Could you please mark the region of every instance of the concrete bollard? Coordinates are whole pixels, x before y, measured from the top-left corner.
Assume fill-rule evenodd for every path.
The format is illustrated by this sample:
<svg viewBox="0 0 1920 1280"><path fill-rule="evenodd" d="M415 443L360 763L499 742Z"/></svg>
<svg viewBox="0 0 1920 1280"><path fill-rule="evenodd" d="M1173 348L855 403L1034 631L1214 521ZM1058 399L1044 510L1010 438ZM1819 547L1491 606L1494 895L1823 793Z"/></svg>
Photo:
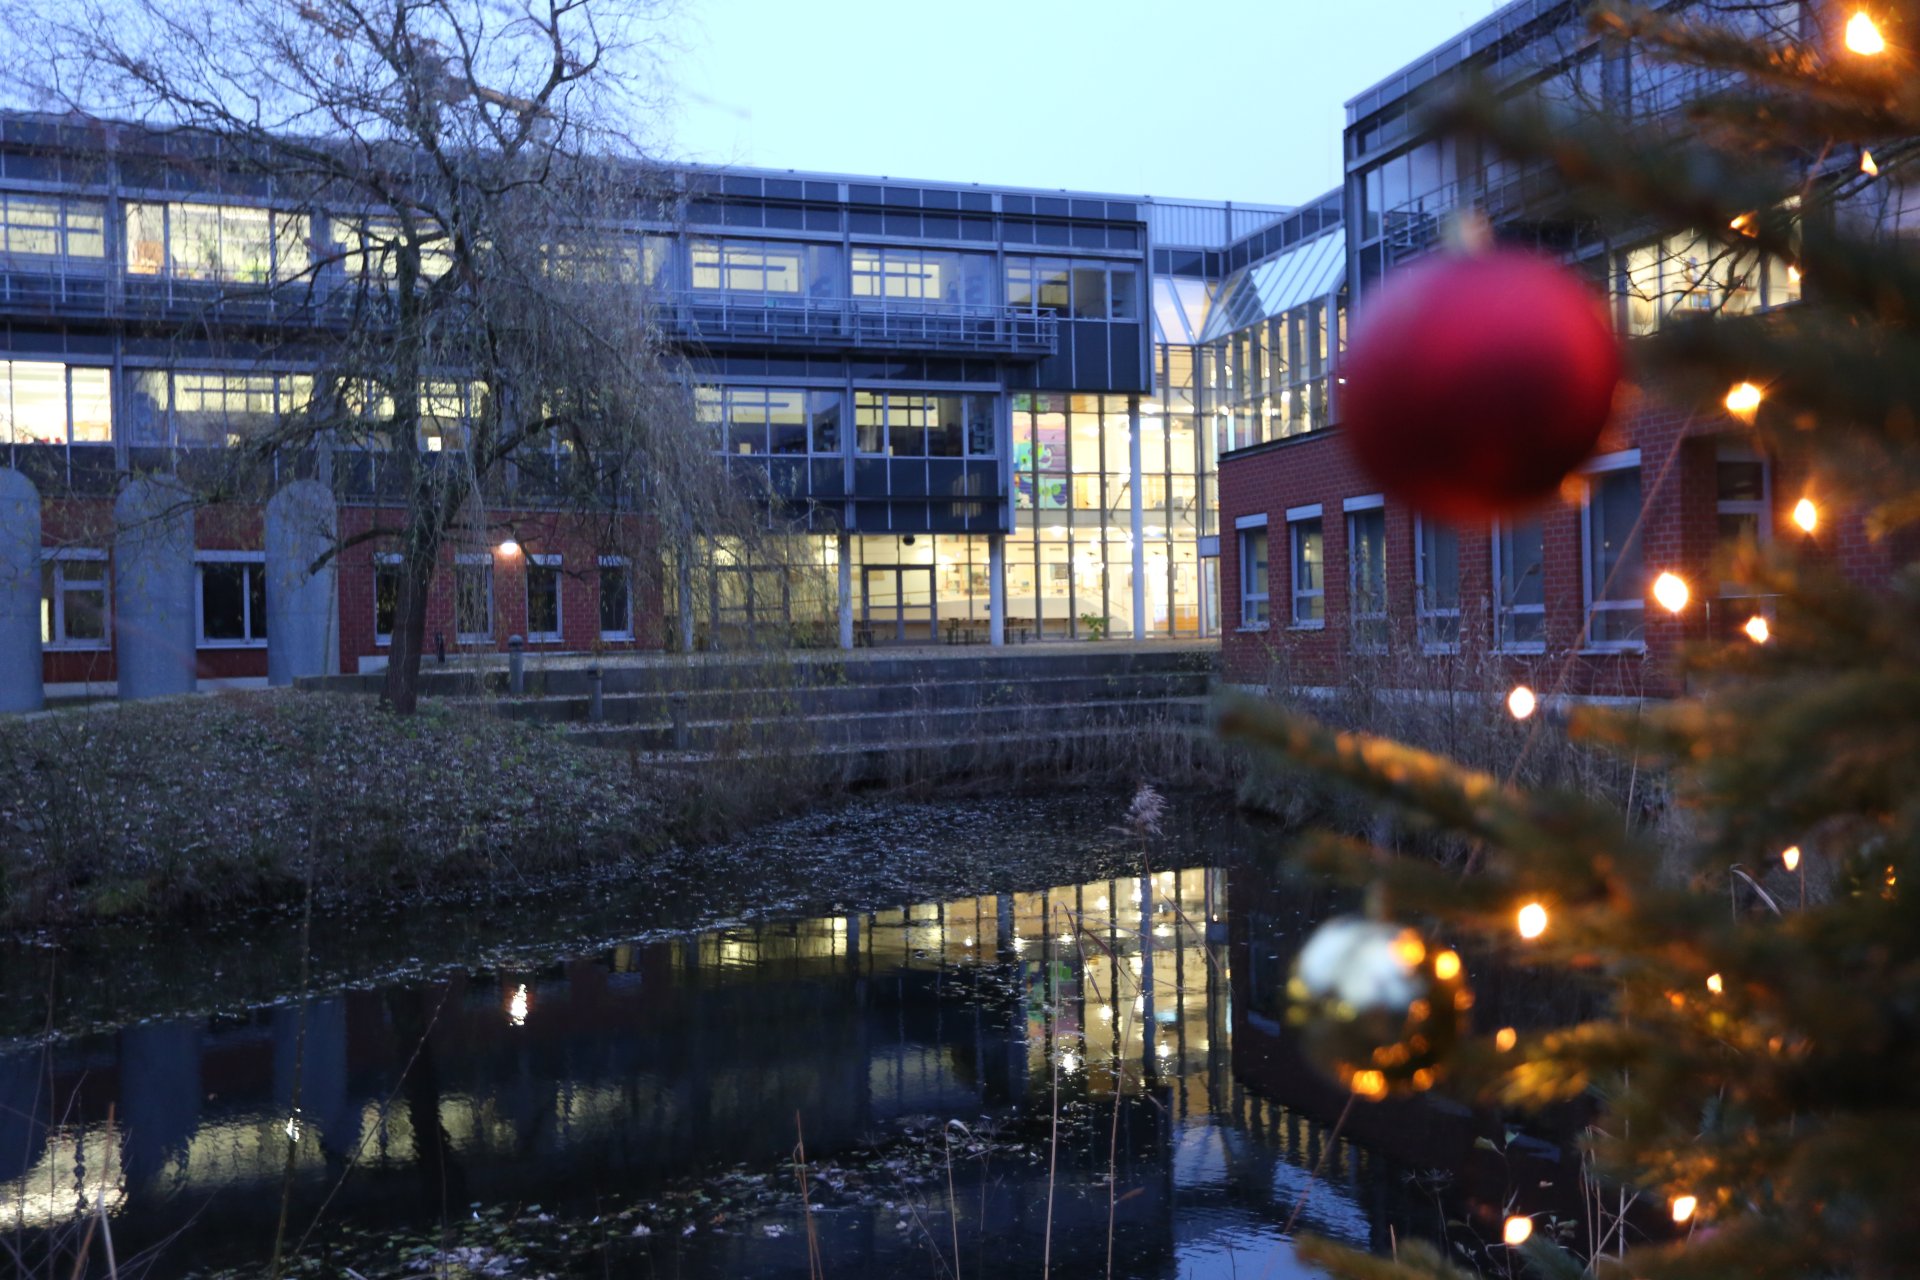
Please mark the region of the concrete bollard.
<svg viewBox="0 0 1920 1280"><path fill-rule="evenodd" d="M336 590L337 560L328 556L337 544L337 511L330 491L315 480L297 480L281 490L267 503L264 530L269 685L290 686L297 677L329 674L338 670ZM309 573L311 566L325 558L320 570Z"/></svg>
<svg viewBox="0 0 1920 1280"><path fill-rule="evenodd" d="M683 693L675 693L670 696L670 709L674 750L686 751L689 746L690 736L687 718L687 695Z"/></svg>
<svg viewBox="0 0 1920 1280"><path fill-rule="evenodd" d="M112 569L112 605L118 697L123 701L193 693L196 688L196 575L194 559L194 506L192 497L175 482L162 478L141 478L129 483L114 503L116 530Z"/></svg>
<svg viewBox="0 0 1920 1280"><path fill-rule="evenodd" d="M508 655L509 691L512 696L523 696L525 687L524 652L524 638L516 634L508 637Z"/></svg>
<svg viewBox="0 0 1920 1280"><path fill-rule="evenodd" d="M596 666L589 669L587 675L589 686L589 721L593 723L602 723L605 717L603 697L603 675L600 667Z"/></svg>

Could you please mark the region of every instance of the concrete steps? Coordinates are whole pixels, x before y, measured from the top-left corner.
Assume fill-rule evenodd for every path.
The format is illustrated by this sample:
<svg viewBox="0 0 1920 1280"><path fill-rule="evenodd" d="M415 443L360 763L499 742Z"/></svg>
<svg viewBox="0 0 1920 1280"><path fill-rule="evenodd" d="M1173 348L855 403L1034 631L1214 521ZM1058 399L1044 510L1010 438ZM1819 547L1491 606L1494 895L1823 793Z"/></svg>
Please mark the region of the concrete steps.
<svg viewBox="0 0 1920 1280"><path fill-rule="evenodd" d="M1207 722L1218 649L1205 644L1039 644L999 649L934 646L896 651L809 651L771 654L635 655L528 659L523 694L506 697L507 671L499 660L422 671L425 696L485 699L501 716L561 726L580 743L632 752L658 764L691 764L723 756L736 759L809 757L846 779L963 772L1086 749L1123 753L1146 733L1201 734ZM377 693L382 677L375 673L302 682L306 687ZM593 717L593 673L599 671L600 715Z"/></svg>
<svg viewBox="0 0 1920 1280"><path fill-rule="evenodd" d="M1205 671L1150 671L1107 675L1051 675L1034 679L980 678L936 679L880 683L810 684L607 694L603 699L603 722L608 725L660 725L763 718L825 718L860 715L920 715L978 709L1202 697L1209 691L1210 677ZM501 700L498 710L509 718L555 722L586 722L592 705L587 695Z"/></svg>
<svg viewBox="0 0 1920 1280"><path fill-rule="evenodd" d="M575 740L584 744L642 751L651 754L686 752L708 755L730 752L805 754L865 747L875 748L1009 739L1020 736L1057 737L1154 723L1166 727L1204 725L1210 702L1204 695L969 707L926 711L894 711L691 721L681 724L581 724L572 729Z"/></svg>

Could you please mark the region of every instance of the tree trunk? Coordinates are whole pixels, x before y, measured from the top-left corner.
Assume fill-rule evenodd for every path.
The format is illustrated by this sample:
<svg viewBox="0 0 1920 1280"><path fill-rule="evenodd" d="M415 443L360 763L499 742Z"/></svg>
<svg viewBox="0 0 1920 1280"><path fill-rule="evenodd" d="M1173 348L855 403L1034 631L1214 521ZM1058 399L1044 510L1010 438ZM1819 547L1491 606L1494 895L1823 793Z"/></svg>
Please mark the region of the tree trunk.
<svg viewBox="0 0 1920 1280"><path fill-rule="evenodd" d="M382 699L396 714L411 715L416 711L426 628L429 591L437 560L437 541L427 529L412 529L397 585L396 609Z"/></svg>

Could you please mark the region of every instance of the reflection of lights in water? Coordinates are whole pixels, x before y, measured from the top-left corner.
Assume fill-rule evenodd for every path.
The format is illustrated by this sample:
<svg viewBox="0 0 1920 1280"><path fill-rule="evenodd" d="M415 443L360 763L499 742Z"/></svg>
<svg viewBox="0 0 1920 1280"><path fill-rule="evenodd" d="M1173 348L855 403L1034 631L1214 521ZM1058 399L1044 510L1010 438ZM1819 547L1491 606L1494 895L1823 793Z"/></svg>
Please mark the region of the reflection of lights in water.
<svg viewBox="0 0 1920 1280"><path fill-rule="evenodd" d="M1163 1058L1172 1056L1173 1050L1172 1045L1163 1041L1159 1043L1155 1046L1155 1052L1156 1056Z"/></svg>
<svg viewBox="0 0 1920 1280"><path fill-rule="evenodd" d="M290 1142L296 1143L300 1141L302 1129L298 1113L289 1116L284 1125L284 1131Z"/></svg>
<svg viewBox="0 0 1920 1280"><path fill-rule="evenodd" d="M1071 944L1075 938L1074 932L1070 929L1063 929L1059 936L1059 940L1065 944Z"/></svg>
<svg viewBox="0 0 1920 1280"><path fill-rule="evenodd" d="M1070 1073L1078 1069L1079 1063L1075 1054L1069 1051L1062 1051L1058 1059L1060 1070L1064 1073Z"/></svg>
<svg viewBox="0 0 1920 1280"><path fill-rule="evenodd" d="M1011 942L1011 947L1016 953L1023 952L1028 945L1026 940L1018 935L1014 935Z"/></svg>
<svg viewBox="0 0 1920 1280"><path fill-rule="evenodd" d="M1156 926L1153 931L1154 937L1164 938L1171 937L1173 932L1172 927L1167 924L1163 923Z"/></svg>
<svg viewBox="0 0 1920 1280"><path fill-rule="evenodd" d="M510 1024L514 1026L525 1026L529 1013L529 994L526 984L520 984L509 1001L508 1012Z"/></svg>

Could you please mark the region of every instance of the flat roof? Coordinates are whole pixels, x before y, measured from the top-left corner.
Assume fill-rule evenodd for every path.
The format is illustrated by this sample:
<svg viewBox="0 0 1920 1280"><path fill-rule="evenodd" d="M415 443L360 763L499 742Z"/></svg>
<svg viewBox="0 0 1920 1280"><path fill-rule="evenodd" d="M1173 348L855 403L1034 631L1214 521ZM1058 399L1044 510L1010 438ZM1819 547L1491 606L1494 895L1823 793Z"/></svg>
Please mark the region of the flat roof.
<svg viewBox="0 0 1920 1280"><path fill-rule="evenodd" d="M1345 107L1348 126L1374 113L1389 102L1402 97L1465 62L1472 55L1498 43L1525 26L1564 9L1570 16L1576 7L1570 0L1514 0L1348 100Z"/></svg>

